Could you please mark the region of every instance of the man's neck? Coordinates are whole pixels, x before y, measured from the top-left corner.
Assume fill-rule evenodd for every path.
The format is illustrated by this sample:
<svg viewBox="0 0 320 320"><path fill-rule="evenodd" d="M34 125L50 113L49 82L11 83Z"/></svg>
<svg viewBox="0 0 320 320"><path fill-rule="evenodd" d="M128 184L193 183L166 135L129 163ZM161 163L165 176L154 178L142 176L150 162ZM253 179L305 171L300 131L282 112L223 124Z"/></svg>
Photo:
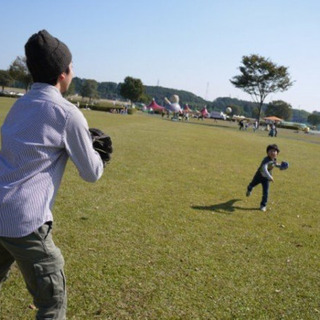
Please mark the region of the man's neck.
<svg viewBox="0 0 320 320"><path fill-rule="evenodd" d="M64 92L62 88L61 83L58 81L56 85L53 85L60 91L58 92L63 93Z"/></svg>

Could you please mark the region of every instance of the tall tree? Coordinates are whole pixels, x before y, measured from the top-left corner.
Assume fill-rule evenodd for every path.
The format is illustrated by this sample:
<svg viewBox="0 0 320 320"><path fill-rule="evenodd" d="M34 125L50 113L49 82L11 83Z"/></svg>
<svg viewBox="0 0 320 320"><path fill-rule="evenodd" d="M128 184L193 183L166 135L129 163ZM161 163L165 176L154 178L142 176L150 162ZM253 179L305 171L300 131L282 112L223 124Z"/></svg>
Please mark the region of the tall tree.
<svg viewBox="0 0 320 320"><path fill-rule="evenodd" d="M27 67L26 62L26 58L21 56L18 56L10 66L9 69L9 73L12 78L22 83L27 91L32 82L32 77Z"/></svg>
<svg viewBox="0 0 320 320"><path fill-rule="evenodd" d="M119 98L119 95L118 84L114 82L102 82L98 84L98 91L100 98L111 99L115 99Z"/></svg>
<svg viewBox="0 0 320 320"><path fill-rule="evenodd" d="M2 91L3 91L5 86L10 86L10 83L11 85L13 79L12 78L7 70L0 70L0 86L2 87Z"/></svg>
<svg viewBox="0 0 320 320"><path fill-rule="evenodd" d="M320 114L319 114L315 112L314 112L308 116L308 122L313 125L315 126L319 124L320 124Z"/></svg>
<svg viewBox="0 0 320 320"><path fill-rule="evenodd" d="M301 110L300 108L298 109L293 109L292 119L293 122L306 123L309 115L310 115L310 113L304 110Z"/></svg>
<svg viewBox="0 0 320 320"><path fill-rule="evenodd" d="M121 83L120 92L121 96L131 101L131 104L138 101L143 94L144 92L144 87L142 82L140 79L136 79L128 76L124 79L124 83Z"/></svg>
<svg viewBox="0 0 320 320"><path fill-rule="evenodd" d="M75 93L75 82L72 81L71 84L70 84L68 89L63 95L67 97L68 96L74 95Z"/></svg>
<svg viewBox="0 0 320 320"><path fill-rule="evenodd" d="M93 98L97 98L98 97L98 93L97 91L98 85L97 81L88 79L82 83L81 91L80 93L82 97L88 97L90 103Z"/></svg>
<svg viewBox="0 0 320 320"><path fill-rule="evenodd" d="M284 101L280 100L276 100L269 103L265 111L265 115L268 116L275 116L285 120L290 120L292 116L292 106Z"/></svg>
<svg viewBox="0 0 320 320"><path fill-rule="evenodd" d="M278 66L270 60L258 55L253 54L251 55L242 57L242 64L239 68L241 74L233 77L230 81L234 86L249 94L257 104L258 112L257 118L260 120L262 106L266 98L270 93L281 92L285 91L291 87L293 83L290 78L287 67L282 66Z"/></svg>

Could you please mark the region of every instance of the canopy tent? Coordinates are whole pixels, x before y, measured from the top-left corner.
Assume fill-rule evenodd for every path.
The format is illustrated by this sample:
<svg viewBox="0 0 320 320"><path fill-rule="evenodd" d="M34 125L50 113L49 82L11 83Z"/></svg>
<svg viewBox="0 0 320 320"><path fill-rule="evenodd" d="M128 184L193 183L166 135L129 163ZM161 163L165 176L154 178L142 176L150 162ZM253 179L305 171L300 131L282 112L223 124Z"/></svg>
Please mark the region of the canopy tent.
<svg viewBox="0 0 320 320"><path fill-rule="evenodd" d="M275 122L278 123L276 122L281 122L284 120L275 116L268 116L270 117L266 117L262 118L266 121Z"/></svg>
<svg viewBox="0 0 320 320"><path fill-rule="evenodd" d="M152 99L152 101L147 107L148 110L158 111L162 111L166 109L165 108L159 105L155 102L155 99Z"/></svg>
<svg viewBox="0 0 320 320"><path fill-rule="evenodd" d="M189 108L188 104L186 104L183 109L183 112L188 112L188 113L193 111Z"/></svg>
<svg viewBox="0 0 320 320"><path fill-rule="evenodd" d="M206 107L205 107L200 111L202 116L205 117L209 115L208 111Z"/></svg>

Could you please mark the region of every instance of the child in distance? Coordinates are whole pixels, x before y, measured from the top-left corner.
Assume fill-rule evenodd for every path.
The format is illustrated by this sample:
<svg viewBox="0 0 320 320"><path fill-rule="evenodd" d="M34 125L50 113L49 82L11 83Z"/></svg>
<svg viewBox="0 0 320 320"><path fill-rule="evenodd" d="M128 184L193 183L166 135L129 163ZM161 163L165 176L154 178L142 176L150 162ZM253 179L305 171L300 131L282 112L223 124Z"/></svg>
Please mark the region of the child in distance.
<svg viewBox="0 0 320 320"><path fill-rule="evenodd" d="M268 199L269 187L269 183L274 181L272 174L272 168L277 167L281 169L279 170L283 170L288 168L288 162L282 162L281 164L277 163L276 158L280 151L276 144L271 144L273 145L268 145L266 151L267 155L262 161L252 180L247 187L246 197L249 197L254 187L261 183L262 187L262 199L260 203L260 210L264 212L266 211L266 208Z"/></svg>

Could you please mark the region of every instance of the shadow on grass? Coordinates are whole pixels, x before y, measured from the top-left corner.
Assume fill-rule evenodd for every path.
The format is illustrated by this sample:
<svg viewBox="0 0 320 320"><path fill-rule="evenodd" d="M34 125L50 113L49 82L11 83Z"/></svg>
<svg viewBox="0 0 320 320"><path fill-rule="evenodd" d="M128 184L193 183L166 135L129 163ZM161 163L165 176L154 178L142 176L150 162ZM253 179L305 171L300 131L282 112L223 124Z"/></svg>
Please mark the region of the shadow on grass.
<svg viewBox="0 0 320 320"><path fill-rule="evenodd" d="M191 208L195 209L196 210L205 210L212 211L220 213L225 213L230 214L236 210L240 210L249 211L260 210L256 207L252 208L248 208L242 207L235 205L236 202L241 201L241 199L231 199L229 201L217 204L215 204L208 206L192 206Z"/></svg>

